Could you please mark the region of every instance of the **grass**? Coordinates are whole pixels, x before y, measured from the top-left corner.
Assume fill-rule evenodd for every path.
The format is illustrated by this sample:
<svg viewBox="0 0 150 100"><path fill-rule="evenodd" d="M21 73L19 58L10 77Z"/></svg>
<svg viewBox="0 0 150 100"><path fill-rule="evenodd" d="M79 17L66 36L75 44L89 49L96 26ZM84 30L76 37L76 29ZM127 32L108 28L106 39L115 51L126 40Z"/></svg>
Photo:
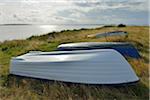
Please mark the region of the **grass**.
<svg viewBox="0 0 150 100"><path fill-rule="evenodd" d="M149 100L149 74L148 70L149 62L149 26L137 26L117 27L113 26L111 27L105 27L101 28L91 29L71 30L73 31L68 30L59 32L53 32L45 35L37 36L33 36L25 40L20 40L6 41L0 44L0 98L3 100L52 100L61 100L67 100L65 99L74 100L87 100L93 100L97 99L108 100L122 100L126 99ZM113 86L97 85L72 84L55 81L41 80L37 79L22 77L15 76L9 75L9 65L11 57L17 56L28 52L32 50L51 51L55 50L58 45L62 43L79 42L83 42L92 41L99 41L97 42L105 41L109 41L120 42L118 41L127 42L131 42L138 50L142 58L137 60L136 59L128 58L127 59L132 66L141 81L136 84L132 85ZM128 37L121 37L101 38L87 38L87 35L99 32L117 31L115 30L121 31L125 31L129 32Z"/></svg>

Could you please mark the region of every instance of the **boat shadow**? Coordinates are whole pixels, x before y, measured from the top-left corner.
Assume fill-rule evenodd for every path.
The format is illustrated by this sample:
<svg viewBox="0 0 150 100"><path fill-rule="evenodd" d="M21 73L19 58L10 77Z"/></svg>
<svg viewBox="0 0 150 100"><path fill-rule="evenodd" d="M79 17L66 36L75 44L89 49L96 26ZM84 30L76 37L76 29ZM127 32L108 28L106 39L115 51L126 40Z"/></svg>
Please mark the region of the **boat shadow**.
<svg viewBox="0 0 150 100"><path fill-rule="evenodd" d="M67 82L63 81L53 80L46 79L36 78L24 76L10 74L8 76L7 86L11 86L13 84L11 83L18 85L18 86L29 82L29 80L31 84L31 82L42 83L44 84L47 83L54 85L52 84L64 84L68 86L74 85L78 85L93 86L98 86L102 87L100 86L115 87L119 87L130 86L137 85L138 84L140 80L132 82L125 83L113 84L93 84L81 83Z"/></svg>

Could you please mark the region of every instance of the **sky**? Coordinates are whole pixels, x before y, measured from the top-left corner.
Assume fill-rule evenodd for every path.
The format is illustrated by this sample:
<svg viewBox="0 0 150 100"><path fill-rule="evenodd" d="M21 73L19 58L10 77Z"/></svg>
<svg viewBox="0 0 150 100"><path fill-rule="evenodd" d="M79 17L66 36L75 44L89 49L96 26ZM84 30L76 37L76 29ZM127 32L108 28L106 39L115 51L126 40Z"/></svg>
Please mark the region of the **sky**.
<svg viewBox="0 0 150 100"><path fill-rule="evenodd" d="M113 24L119 24L121 23L131 25L148 25L148 20L149 16L148 15L149 11L148 6L148 0L0 0L0 24L54 24L58 25L65 24Z"/></svg>

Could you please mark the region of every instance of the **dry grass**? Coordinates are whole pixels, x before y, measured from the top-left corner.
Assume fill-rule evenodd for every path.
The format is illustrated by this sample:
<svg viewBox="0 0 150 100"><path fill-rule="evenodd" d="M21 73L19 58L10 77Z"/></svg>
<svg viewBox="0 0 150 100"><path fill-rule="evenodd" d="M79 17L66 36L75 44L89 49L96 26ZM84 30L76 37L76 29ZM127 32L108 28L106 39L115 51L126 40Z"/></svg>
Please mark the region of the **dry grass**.
<svg viewBox="0 0 150 100"><path fill-rule="evenodd" d="M26 40L21 40L7 41L3 43L0 44L0 73L1 77L0 84L1 84L0 89L0 98L3 100L67 100L65 99L72 100L93 100L97 99L101 100L113 100L111 99L118 100L131 99L148 100L149 98L149 79L148 81L149 75L148 69L149 61L149 27L145 26L130 26L121 28L115 27L109 27L93 29L81 30L68 31L64 31L57 33L53 33L37 37L38 36L34 36ZM79 84L67 83L52 81L35 79L15 76L10 76L9 73L9 67L10 57L20 55L27 52L31 50L35 50L50 51L55 50L57 46L58 45L62 43L75 42L80 42L82 41L118 41L124 41L131 42L138 49L140 54L141 54L142 58L138 60L137 59L127 58L127 59L132 66L136 73L140 79L141 80L137 84L131 85L112 86L96 85L89 85ZM98 32L100 32L117 31L126 31L129 33L128 37L124 38L120 37L102 38L87 38L87 35L92 34L94 34Z"/></svg>

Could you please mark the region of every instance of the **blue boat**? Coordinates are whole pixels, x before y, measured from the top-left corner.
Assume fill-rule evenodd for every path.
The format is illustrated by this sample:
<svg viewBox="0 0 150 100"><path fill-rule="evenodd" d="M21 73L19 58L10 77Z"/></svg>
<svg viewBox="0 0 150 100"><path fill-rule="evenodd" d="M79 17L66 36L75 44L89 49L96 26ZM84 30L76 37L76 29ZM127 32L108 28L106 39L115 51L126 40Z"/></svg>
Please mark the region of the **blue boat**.
<svg viewBox="0 0 150 100"><path fill-rule="evenodd" d="M58 46L57 50L64 51L80 50L84 50L97 49L113 49L117 51L123 55L124 56L135 58L137 59L140 58L140 54L139 54L137 49L130 43L118 42L81 42L79 43L74 43L62 44Z"/></svg>

